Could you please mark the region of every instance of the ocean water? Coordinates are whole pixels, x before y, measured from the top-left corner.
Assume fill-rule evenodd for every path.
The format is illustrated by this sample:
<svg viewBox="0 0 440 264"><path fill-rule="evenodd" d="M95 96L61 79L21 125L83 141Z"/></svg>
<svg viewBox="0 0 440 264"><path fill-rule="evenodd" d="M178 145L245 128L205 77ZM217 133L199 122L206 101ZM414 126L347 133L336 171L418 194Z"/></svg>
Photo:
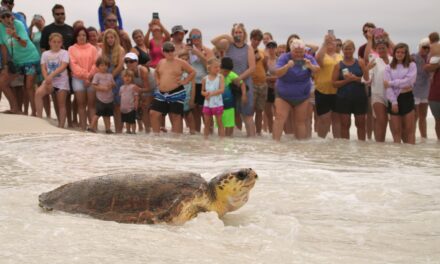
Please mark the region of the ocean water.
<svg viewBox="0 0 440 264"><path fill-rule="evenodd" d="M440 144L432 139L414 146L313 138L301 143L284 136L281 143L275 143L267 136L251 139L241 137L219 141L215 137L205 142L200 135L183 137L136 135L109 135L72 132L68 134L29 134L0 136L0 263L440 263ZM97 220L83 215L76 215L59 212L43 212L38 206L38 195L68 182L113 173L128 173L148 171L182 170L200 173L207 181L225 170L239 167L251 167L258 173L259 177L246 206L219 219L215 213L204 213L182 226L121 224L114 222Z"/></svg>

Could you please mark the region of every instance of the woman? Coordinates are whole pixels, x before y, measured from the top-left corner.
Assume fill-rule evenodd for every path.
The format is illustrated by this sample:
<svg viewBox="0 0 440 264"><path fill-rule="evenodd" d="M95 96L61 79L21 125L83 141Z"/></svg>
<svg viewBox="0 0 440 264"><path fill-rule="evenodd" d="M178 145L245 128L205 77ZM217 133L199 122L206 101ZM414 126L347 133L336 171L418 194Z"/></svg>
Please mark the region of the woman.
<svg viewBox="0 0 440 264"><path fill-rule="evenodd" d="M98 56L96 48L88 42L88 38L87 29L84 27L77 27L74 32L74 38L75 44L68 49L70 60L70 66L72 77L72 88L74 92L77 105L80 123L80 129L84 131L86 130L87 122L87 118L90 125L95 113L95 92L91 85L91 81L96 70L95 63Z"/></svg>
<svg viewBox="0 0 440 264"><path fill-rule="evenodd" d="M423 69L433 73L432 80L429 92L428 100L432 115L434 116L435 122L435 129L437 137L437 141L438 139L440 142L440 64L426 64Z"/></svg>
<svg viewBox="0 0 440 264"><path fill-rule="evenodd" d="M112 29L109 29L104 32L103 39L102 56L106 57L110 62L109 72L112 73L116 86L113 90L114 98L114 117L115 129L116 133L122 133L122 128L120 106L120 98L119 93L120 87L123 83L120 75L123 69L125 52L124 48L120 44L119 36L116 31Z"/></svg>
<svg viewBox="0 0 440 264"><path fill-rule="evenodd" d="M277 47L277 43L274 41L270 41L266 44L267 60L267 64L268 68L267 77L268 91L266 103L264 112L266 117L268 130L271 134L273 131L274 106L275 98L275 85L277 78L272 74L275 70L276 64L278 57L276 54Z"/></svg>
<svg viewBox="0 0 440 264"><path fill-rule="evenodd" d="M399 43L394 47L392 60L390 64L386 66L384 77L384 86L386 89L386 96L388 100L388 111L391 115L390 122L390 126L394 142L399 144L402 141L409 144L415 144L415 122L414 99L412 88L415 82L417 74L417 68L416 63L412 62L407 44Z"/></svg>
<svg viewBox="0 0 440 264"><path fill-rule="evenodd" d="M321 68L320 72L315 75L315 100L316 112L318 117L317 128L318 137L325 138L331 127L333 136L333 138L340 138L340 119L339 114L335 112L336 108L336 96L337 90L333 85L332 80L334 67L342 60L342 55L336 52L336 41L334 35L326 35L323 43L316 56L317 62Z"/></svg>
<svg viewBox="0 0 440 264"><path fill-rule="evenodd" d="M162 47L163 43L170 40L170 33L164 28L159 19L153 19L149 24L148 30L145 36L145 44L146 48L150 51L150 56L151 60L149 64L150 67L155 68L160 60L164 58L164 55L162 51ZM150 40L150 34L153 35Z"/></svg>
<svg viewBox="0 0 440 264"><path fill-rule="evenodd" d="M12 13L7 9L3 9L0 14L1 19L0 30L0 45L4 45L6 49L2 49L2 55L4 70L8 67L9 74L13 76L17 74L25 75L25 87L31 104L32 116L36 116L36 112L34 96L34 82L35 78L40 72L40 56L37 49L30 39L23 23L15 19ZM9 52L13 65L8 66L5 62L8 57ZM7 48L8 53L5 53Z"/></svg>
<svg viewBox="0 0 440 264"><path fill-rule="evenodd" d="M430 75L428 71L424 70L424 68L427 62L430 49L430 45L429 38L425 38L420 41L419 45L419 49L418 53L412 55L417 67L417 76L413 91L414 95L415 103L415 113L416 123L418 120L419 129L422 139L427 139L427 125L426 121L428 106L428 99L430 80Z"/></svg>
<svg viewBox="0 0 440 264"><path fill-rule="evenodd" d="M114 13L109 13L105 18L104 23L105 29L113 29L117 34L119 38L120 45L124 48L124 52L129 52L132 48L131 41L129 36L128 33L121 29L119 29L117 17Z"/></svg>
<svg viewBox="0 0 440 264"><path fill-rule="evenodd" d="M389 43L387 39L375 39L371 33L367 33L367 45L365 51L365 57L369 58L369 63L367 67L371 83L371 105L373 110L374 124L373 131L376 142L384 142L385 140L387 125L388 125L387 100L385 96L385 92L383 80L384 80L384 74L386 66L391 62L392 58L389 54Z"/></svg>
<svg viewBox="0 0 440 264"><path fill-rule="evenodd" d="M312 74L317 73L320 69L312 55L305 54L305 45L303 41L298 39L293 39L289 45L290 51L281 55L276 65L275 75L278 79L276 83L277 88L276 93L275 105L276 111L275 120L273 126L273 140L280 141L284 125L289 115L289 111L291 111L295 121L294 133L297 139L307 139L307 129L306 124L310 93L312 86Z"/></svg>
<svg viewBox="0 0 440 264"><path fill-rule="evenodd" d="M364 85L362 82L362 77L368 81L368 72L362 59L356 59L353 57L355 50L355 44L350 40L348 40L343 43L343 50L344 58L334 68L332 80L333 82L333 86L338 89L336 99L336 112L340 114L341 124L341 138L348 139L350 138L349 130L351 125L351 114L354 114L355 118L355 124L357 128L357 136L359 140L365 140L366 136L366 124L365 120L367 111L367 106L368 102L366 90Z"/></svg>
<svg viewBox="0 0 440 264"><path fill-rule="evenodd" d="M141 29L137 29L132 32L132 38L135 44L135 45L131 50L131 52L136 54L138 57L138 64L144 66L146 66L149 61L150 61L150 57L148 53L148 50L144 42L144 38L145 38L143 33Z"/></svg>
<svg viewBox="0 0 440 264"><path fill-rule="evenodd" d="M202 40L202 32L198 29L192 29L189 34L189 38L191 39L191 45L187 45L186 49L189 51L190 57L190 63L192 67L196 70L196 76L194 81L196 90L195 93L195 101L193 112L192 110L195 123L195 130L200 133L201 129L202 110L204 102L204 98L201 93L202 89L202 80L207 74L207 69L206 67L208 59L209 59L215 56L211 49L203 45Z"/></svg>
<svg viewBox="0 0 440 264"><path fill-rule="evenodd" d="M134 84L139 87L140 108L137 110L137 114L139 114L143 124L145 128L145 132L149 133L150 131L149 108L153 99L153 91L150 86L149 75L150 77L150 72L149 68L141 65L139 65L139 59L136 54L131 52L126 54L124 58L125 63L127 68L128 69L134 72ZM139 126L139 130L141 130L141 126Z"/></svg>
<svg viewBox="0 0 440 264"><path fill-rule="evenodd" d="M96 48L98 53L98 56L100 56L102 52L102 47L101 49L102 43L99 42L100 37L100 33L98 32L96 28L92 27L88 27L87 29L88 35L88 42Z"/></svg>
<svg viewBox="0 0 440 264"><path fill-rule="evenodd" d="M240 76L234 80L234 84L240 86L241 82L244 81L247 88L247 93L236 99L236 113L241 114L241 117L244 121L248 138L256 135L255 126L253 119L254 112L253 101L253 85L251 76L255 70L255 57L253 48L246 43L247 38L247 34L243 24L234 24L230 35L226 34L218 36L212 40L212 44L218 48L220 48L223 38L227 41L229 45L224 56L229 57L233 60L233 71Z"/></svg>

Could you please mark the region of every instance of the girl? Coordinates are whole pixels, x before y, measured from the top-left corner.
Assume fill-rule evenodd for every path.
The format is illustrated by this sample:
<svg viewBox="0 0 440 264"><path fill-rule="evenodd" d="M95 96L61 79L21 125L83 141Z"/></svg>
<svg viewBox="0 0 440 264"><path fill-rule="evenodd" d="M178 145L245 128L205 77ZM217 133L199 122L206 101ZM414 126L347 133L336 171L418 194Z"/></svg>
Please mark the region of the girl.
<svg viewBox="0 0 440 264"><path fill-rule="evenodd" d="M101 32L103 32L105 28L104 25L104 21L106 17L109 13L116 15L118 21L118 25L120 30L123 30L123 26L122 19L119 9L115 2L115 0L102 0L102 2L98 10L99 24L100 24Z"/></svg>
<svg viewBox="0 0 440 264"><path fill-rule="evenodd" d="M60 128L64 128L66 117L66 109L65 104L67 95L70 91L68 75L66 69L69 62L69 56L67 51L61 48L63 44L63 39L61 34L57 33L52 33L49 37L50 50L43 52L41 59L41 67L44 80L41 86L37 88L35 97L36 113L38 117L42 118L43 102L43 97L50 94L55 90L59 110L58 125Z"/></svg>
<svg viewBox="0 0 440 264"><path fill-rule="evenodd" d="M107 70L112 74L115 81L116 85L113 89L114 97L114 115L115 129L116 133L122 133L122 124L120 118L120 105L119 88L122 84L122 80L120 74L123 68L124 62L125 50L120 44L120 40L118 35L116 31L112 29L109 29L104 32L103 41L102 56L106 57L110 62L110 66Z"/></svg>
<svg viewBox="0 0 440 264"><path fill-rule="evenodd" d="M219 137L223 138L225 133L223 124L222 120L223 108L223 102L222 95L224 91L224 78L220 73L220 62L215 58L211 58L208 62L208 75L202 79L202 94L205 98L203 110L205 128L204 126L204 136L206 140L209 134L213 116L216 116Z"/></svg>
<svg viewBox="0 0 440 264"><path fill-rule="evenodd" d="M95 113L95 92L90 86L90 82L96 70L95 63L98 56L96 48L88 42L88 38L87 29L84 27L77 27L74 32L74 36L75 44L68 49L70 60L70 67L72 74L72 87L75 95L80 121L80 127L83 131L86 129L87 119L88 118L90 124Z"/></svg>
<svg viewBox="0 0 440 264"><path fill-rule="evenodd" d="M119 94L121 97L121 118L122 122L126 124L126 134L135 134L136 128L136 113L135 109L137 108L139 102L138 93L138 87L134 83L134 72L130 70L125 70L122 72L122 76L124 83L120 89Z"/></svg>
<svg viewBox="0 0 440 264"><path fill-rule="evenodd" d="M407 45L403 43L398 43L393 50L393 58L390 64L386 66L384 77L384 86L386 89L386 97L388 100L388 111L391 115L390 122L390 126L393 138L395 143L399 143L403 140L404 143L415 144L415 125L414 98L412 90L414 84L417 76L417 66L412 60L409 53L409 49Z"/></svg>
<svg viewBox="0 0 440 264"><path fill-rule="evenodd" d="M95 133L97 129L97 122L100 116L104 118L105 130L108 135L113 133L110 128L110 118L113 114L113 104L114 96L112 90L115 86L115 82L111 73L108 73L108 69L110 66L110 61L105 57L99 57L96 62L95 66L97 67L98 72L94 76L92 82L92 86L96 92L96 111L91 123L91 128L88 130Z"/></svg>
<svg viewBox="0 0 440 264"><path fill-rule="evenodd" d="M149 27L144 39L146 47L150 52L151 61L149 62L149 66L155 69L160 60L164 58L164 55L162 51L162 47L163 43L170 40L170 34L164 27L161 23L159 19L154 19L149 23ZM151 33L151 38L150 36Z"/></svg>
<svg viewBox="0 0 440 264"><path fill-rule="evenodd" d="M147 66L147 64L150 60L150 56L148 53L148 49L145 44L144 40L145 38L143 32L139 29L135 29L132 34L132 38L135 44L135 45L131 50L131 52L135 53L138 57L138 61L139 65L146 66Z"/></svg>

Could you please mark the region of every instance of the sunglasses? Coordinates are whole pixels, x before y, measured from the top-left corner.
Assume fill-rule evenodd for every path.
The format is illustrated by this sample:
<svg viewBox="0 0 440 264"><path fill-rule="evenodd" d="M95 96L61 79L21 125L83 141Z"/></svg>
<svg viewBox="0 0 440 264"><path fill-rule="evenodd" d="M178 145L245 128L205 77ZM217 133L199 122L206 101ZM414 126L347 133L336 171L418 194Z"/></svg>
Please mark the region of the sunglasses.
<svg viewBox="0 0 440 264"><path fill-rule="evenodd" d="M429 50L431 48L428 46L423 46L422 49Z"/></svg>
<svg viewBox="0 0 440 264"><path fill-rule="evenodd" d="M130 64L138 61L135 60L127 59L123 61L127 64Z"/></svg>
<svg viewBox="0 0 440 264"><path fill-rule="evenodd" d="M11 16L11 14L5 14L0 17L3 19L12 17Z"/></svg>
<svg viewBox="0 0 440 264"><path fill-rule="evenodd" d="M115 19L108 19L105 21L110 22L116 23L118 21Z"/></svg>
<svg viewBox="0 0 440 264"><path fill-rule="evenodd" d="M14 5L14 0L10 1L4 0L6 1L2 1L2 3L10 5Z"/></svg>
<svg viewBox="0 0 440 264"><path fill-rule="evenodd" d="M335 46L339 47L342 47L342 44L338 44Z"/></svg>
<svg viewBox="0 0 440 264"><path fill-rule="evenodd" d="M66 14L63 12L61 13L54 13L55 16L63 16Z"/></svg>
<svg viewBox="0 0 440 264"><path fill-rule="evenodd" d="M191 36L191 39L201 39L202 36L199 34L195 34Z"/></svg>

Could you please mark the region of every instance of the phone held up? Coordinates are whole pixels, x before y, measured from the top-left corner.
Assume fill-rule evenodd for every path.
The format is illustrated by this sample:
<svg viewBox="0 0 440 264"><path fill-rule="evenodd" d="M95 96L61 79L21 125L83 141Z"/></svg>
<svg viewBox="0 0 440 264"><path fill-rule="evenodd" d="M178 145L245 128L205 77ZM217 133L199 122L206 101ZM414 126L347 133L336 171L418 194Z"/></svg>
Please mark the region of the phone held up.
<svg viewBox="0 0 440 264"><path fill-rule="evenodd" d="M155 19L159 19L159 13L157 12L153 12L152 14L152 18Z"/></svg>
<svg viewBox="0 0 440 264"><path fill-rule="evenodd" d="M190 46L194 45L192 43L192 39L191 38L187 38L186 41L186 45Z"/></svg>
<svg viewBox="0 0 440 264"><path fill-rule="evenodd" d="M328 31L328 35L332 36L332 37L336 36L334 34L334 30L333 29L329 29Z"/></svg>

